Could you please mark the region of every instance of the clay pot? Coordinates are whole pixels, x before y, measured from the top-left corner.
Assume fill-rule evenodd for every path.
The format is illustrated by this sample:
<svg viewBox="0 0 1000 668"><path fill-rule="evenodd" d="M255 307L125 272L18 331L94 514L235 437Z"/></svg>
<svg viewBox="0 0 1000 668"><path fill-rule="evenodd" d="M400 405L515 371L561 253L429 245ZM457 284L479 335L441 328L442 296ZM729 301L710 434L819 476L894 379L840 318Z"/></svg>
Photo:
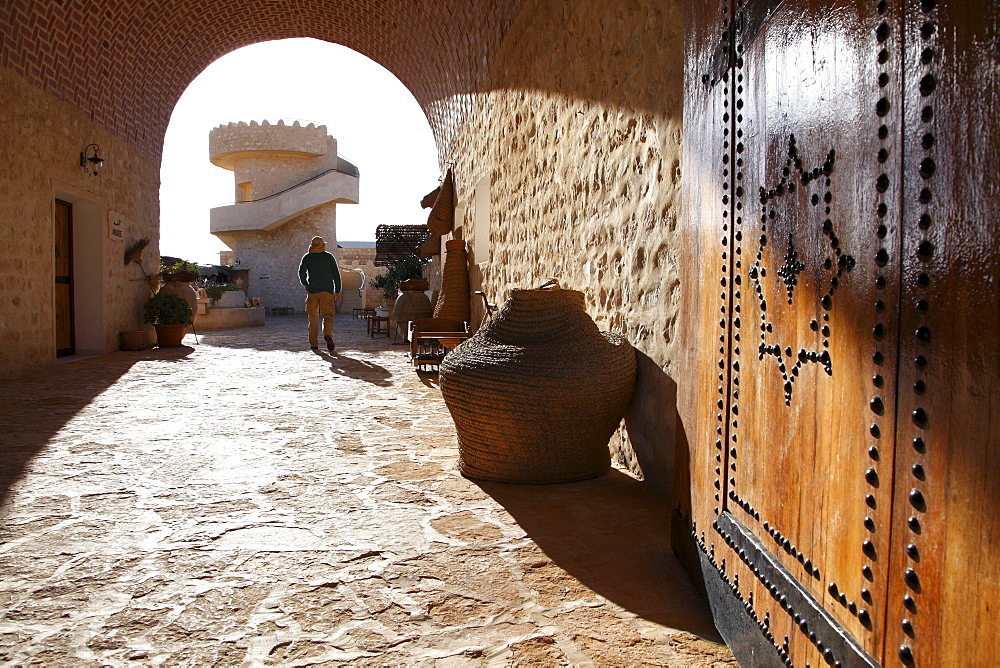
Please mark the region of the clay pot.
<svg viewBox="0 0 1000 668"><path fill-rule="evenodd" d="M403 291L426 291L429 287L429 281L422 279L410 279L401 281L398 288Z"/></svg>
<svg viewBox="0 0 1000 668"><path fill-rule="evenodd" d="M157 342L157 346L161 348L172 347L180 347L188 325L184 324L158 324L153 326L156 330Z"/></svg>
<svg viewBox="0 0 1000 668"><path fill-rule="evenodd" d="M404 288L402 292L395 302L392 312L392 320L396 323L403 323L431 317L433 312L429 299L422 290L412 290Z"/></svg>
<svg viewBox="0 0 1000 668"><path fill-rule="evenodd" d="M160 291L166 294L172 294L180 297L186 301L191 308L194 315L198 312L198 293L191 283L187 282L177 281L170 280L163 284Z"/></svg>
<svg viewBox="0 0 1000 668"><path fill-rule="evenodd" d="M120 331L120 349L130 351L142 350L145 348L144 337L144 331L140 330L132 331Z"/></svg>

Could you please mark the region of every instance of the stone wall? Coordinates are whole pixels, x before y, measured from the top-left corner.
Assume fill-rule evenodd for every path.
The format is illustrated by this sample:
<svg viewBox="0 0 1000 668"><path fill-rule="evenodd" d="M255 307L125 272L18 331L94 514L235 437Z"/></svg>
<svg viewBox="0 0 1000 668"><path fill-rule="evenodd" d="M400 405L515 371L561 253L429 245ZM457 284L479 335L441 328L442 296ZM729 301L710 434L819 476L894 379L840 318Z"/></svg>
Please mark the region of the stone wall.
<svg viewBox="0 0 1000 668"><path fill-rule="evenodd" d="M297 271L302 257L308 250L313 236L322 236L327 244L327 250L336 256L336 204L328 203L306 212L281 226L273 232L263 231L244 231L233 235L238 239L234 252L234 269L249 271L245 290L249 299L259 298L264 307L294 307L297 311L304 312L305 293L299 281Z"/></svg>
<svg viewBox="0 0 1000 668"><path fill-rule="evenodd" d="M469 122L464 127L449 158L454 165L460 220L454 235L469 240L473 291L482 287L493 301L502 303L511 287L535 287L549 277L557 277L563 286L585 292L588 310L602 329L622 333L639 351L639 382L627 426L613 444L617 459L664 491L669 491L675 423L676 326L679 292L677 219L680 213L683 13L680 1L529 0L513 25L488 81L487 91L477 96ZM476 227L476 186L489 187L488 258ZM480 305L473 301L475 322L481 317Z"/></svg>
<svg viewBox="0 0 1000 668"><path fill-rule="evenodd" d="M81 254L76 268L77 320L81 327L93 331L84 347L104 351L117 350L119 330L141 328L142 304L151 294L147 285L138 266L123 264L124 245L144 236L152 240L143 255L146 272L155 272L158 266L159 206L159 163L98 127L81 111L33 86L12 71L0 69L0 206L0 377L55 363L53 264L53 200L58 196L74 204ZM97 177L79 167L79 153L90 143L99 143L105 167ZM122 241L112 240L108 232L108 211L118 212L124 224Z"/></svg>
<svg viewBox="0 0 1000 668"><path fill-rule="evenodd" d="M372 279L387 272L387 267L374 266L373 262L376 254L376 248L338 248L338 260L341 267L347 269L361 269L366 274L366 304L371 308L382 304L383 298L382 291L371 286Z"/></svg>

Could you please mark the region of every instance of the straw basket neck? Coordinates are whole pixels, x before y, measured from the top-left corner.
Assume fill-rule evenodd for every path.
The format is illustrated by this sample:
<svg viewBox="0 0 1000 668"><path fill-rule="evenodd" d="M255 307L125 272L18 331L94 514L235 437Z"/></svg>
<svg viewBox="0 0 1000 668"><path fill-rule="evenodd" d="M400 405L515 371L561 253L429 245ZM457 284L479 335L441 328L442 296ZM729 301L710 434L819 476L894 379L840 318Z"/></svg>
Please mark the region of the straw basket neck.
<svg viewBox="0 0 1000 668"><path fill-rule="evenodd" d="M583 293L575 290L535 290L515 289L497 314L486 327L489 336L499 341L514 344L545 339L582 336L596 339L601 337L599 330L585 310L585 301Z"/></svg>

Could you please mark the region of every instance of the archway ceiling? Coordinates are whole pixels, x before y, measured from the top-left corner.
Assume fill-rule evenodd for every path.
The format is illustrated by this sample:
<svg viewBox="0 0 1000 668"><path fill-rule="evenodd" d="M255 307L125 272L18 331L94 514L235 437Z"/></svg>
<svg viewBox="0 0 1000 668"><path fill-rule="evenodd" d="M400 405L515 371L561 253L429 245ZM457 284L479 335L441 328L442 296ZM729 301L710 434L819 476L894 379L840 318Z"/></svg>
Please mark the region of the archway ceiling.
<svg viewBox="0 0 1000 668"><path fill-rule="evenodd" d="M214 60L237 48L267 40L310 37L344 45L377 61L406 84L426 113L441 151L449 145L468 104L465 94L476 90L524 0L6 0L0 4L0 66L13 70L57 98L69 102L116 135L158 160L172 109L189 83ZM317 71L317 85L336 85L336 72L323 72L322 63L301 63Z"/></svg>

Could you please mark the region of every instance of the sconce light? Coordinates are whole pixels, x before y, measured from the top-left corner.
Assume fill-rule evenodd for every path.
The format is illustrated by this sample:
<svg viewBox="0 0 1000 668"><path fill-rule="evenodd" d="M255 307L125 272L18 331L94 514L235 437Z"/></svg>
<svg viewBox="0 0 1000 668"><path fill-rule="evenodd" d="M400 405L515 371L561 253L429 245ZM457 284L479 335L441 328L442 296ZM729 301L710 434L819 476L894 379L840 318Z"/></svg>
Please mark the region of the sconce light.
<svg viewBox="0 0 1000 668"><path fill-rule="evenodd" d="M99 156L100 147L96 144L89 144L80 155L80 165L95 176L97 176L103 164L103 159Z"/></svg>

